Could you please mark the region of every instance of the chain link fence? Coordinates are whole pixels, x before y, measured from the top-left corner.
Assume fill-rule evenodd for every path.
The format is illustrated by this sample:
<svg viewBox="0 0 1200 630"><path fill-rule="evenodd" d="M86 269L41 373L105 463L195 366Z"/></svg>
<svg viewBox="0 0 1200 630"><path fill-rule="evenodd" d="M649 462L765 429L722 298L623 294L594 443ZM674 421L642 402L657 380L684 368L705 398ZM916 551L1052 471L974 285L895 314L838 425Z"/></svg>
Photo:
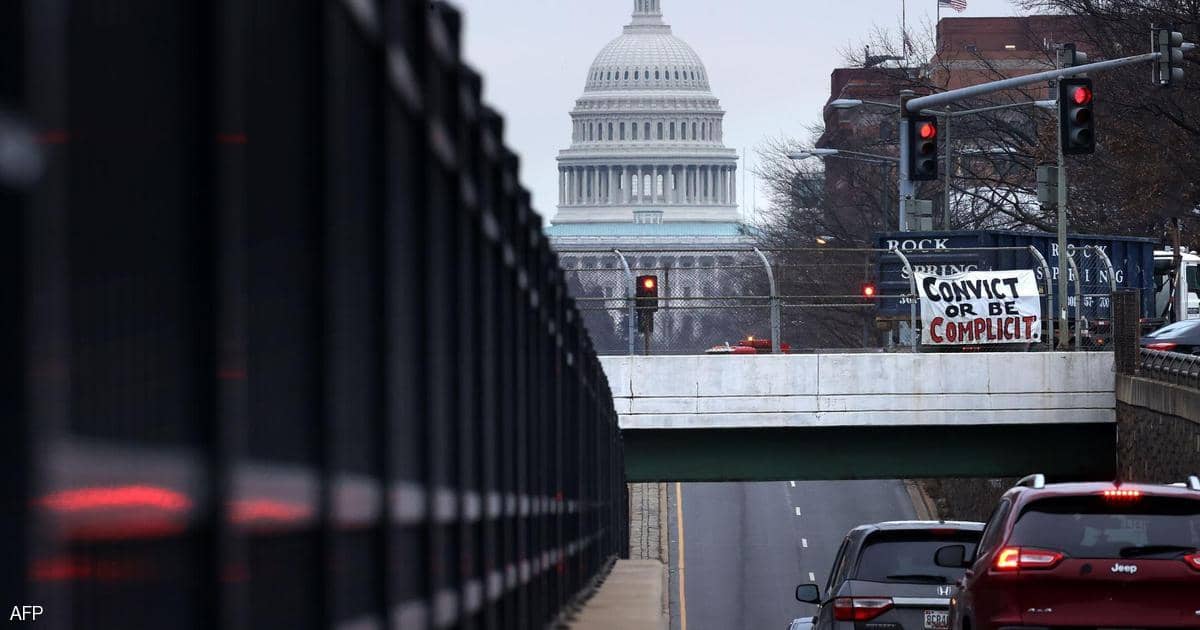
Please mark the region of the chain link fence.
<svg viewBox="0 0 1200 630"><path fill-rule="evenodd" d="M1037 282L1042 323L1041 342L988 345L995 350L1046 350L1056 347L1053 297L1056 272L1037 247L1030 246L937 249L789 248L571 250L559 252L565 278L600 354L648 354L746 353L855 350L914 350L920 348L921 315L914 282L916 273L950 276L974 271L1033 270ZM1100 349L1111 344L1111 294L1118 280L1104 249L1091 245L1072 249L1068 325L1071 348ZM652 275L657 291L657 309L637 297L637 282ZM961 351L960 346L929 347L923 351Z"/></svg>
<svg viewBox="0 0 1200 630"><path fill-rule="evenodd" d="M600 354L668 354L785 352L798 350L879 348L889 345L875 324L879 301L875 280L881 257L902 261L904 255L884 250L812 249L764 250L753 248L722 249L624 250L578 250L559 253L568 284ZM649 309L636 296L638 278L653 275L657 289L657 308Z"/></svg>
<svg viewBox="0 0 1200 630"><path fill-rule="evenodd" d="M1072 294L1068 304L1074 319L1074 345L1081 349L1097 349L1110 347L1112 342L1113 324L1112 293L1117 290L1117 275L1109 258L1100 247L1088 245L1074 248L1070 253L1071 274L1069 278L1069 287Z"/></svg>
<svg viewBox="0 0 1200 630"><path fill-rule="evenodd" d="M727 341L733 344L748 337L771 339L772 285L763 258L754 248L720 250L622 251L618 250L569 252L560 255L568 284L599 354L695 354ZM658 309L638 314L639 306L634 296L636 278L648 275L656 277ZM653 323L639 327L639 318Z"/></svg>

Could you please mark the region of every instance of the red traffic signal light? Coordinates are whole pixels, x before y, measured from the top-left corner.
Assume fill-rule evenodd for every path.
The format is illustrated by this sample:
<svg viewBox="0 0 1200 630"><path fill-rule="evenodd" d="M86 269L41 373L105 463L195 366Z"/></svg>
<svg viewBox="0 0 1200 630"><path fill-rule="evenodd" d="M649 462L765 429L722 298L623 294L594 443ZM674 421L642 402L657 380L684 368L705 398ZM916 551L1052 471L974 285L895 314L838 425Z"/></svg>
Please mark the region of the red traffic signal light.
<svg viewBox="0 0 1200 630"><path fill-rule="evenodd" d="M1087 86L1080 85L1072 87L1070 91L1070 100L1077 105L1085 105L1091 103L1093 96L1092 90Z"/></svg>
<svg viewBox="0 0 1200 630"><path fill-rule="evenodd" d="M907 157L908 177L909 181L923 181L936 180L938 176L938 128L936 118L931 116L909 116L908 121L908 127L906 137L908 153Z"/></svg>
<svg viewBox="0 0 1200 630"><path fill-rule="evenodd" d="M1095 152L1094 91L1092 81L1087 78L1064 78L1059 80L1059 109L1060 141L1063 154L1069 155L1088 154Z"/></svg>
<svg viewBox="0 0 1200 630"><path fill-rule="evenodd" d="M861 289L861 293L864 298L872 298L876 297L877 293L877 289L874 283L864 283Z"/></svg>
<svg viewBox="0 0 1200 630"><path fill-rule="evenodd" d="M636 278L636 301L638 328L645 334L652 332L654 327L653 314L659 309L658 296L658 280L656 275L641 275Z"/></svg>

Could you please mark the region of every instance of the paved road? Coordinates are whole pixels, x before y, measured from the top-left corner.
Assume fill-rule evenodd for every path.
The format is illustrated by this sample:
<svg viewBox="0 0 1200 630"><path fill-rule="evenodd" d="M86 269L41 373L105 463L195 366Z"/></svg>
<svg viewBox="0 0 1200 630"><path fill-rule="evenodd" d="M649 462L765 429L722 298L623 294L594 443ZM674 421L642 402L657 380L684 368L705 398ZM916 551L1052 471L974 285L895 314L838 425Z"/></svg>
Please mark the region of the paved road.
<svg viewBox="0 0 1200 630"><path fill-rule="evenodd" d="M901 481L840 481L836 482L692 483L670 487L671 593L672 629L684 630L682 622L686 616L686 630L785 630L792 617L811 615L812 607L794 601L794 587L812 577L823 585L845 531L860 523L914 518L914 507ZM679 514L682 518L684 570L679 572ZM681 575L685 585L681 598L679 584ZM682 491L682 511L676 491Z"/></svg>

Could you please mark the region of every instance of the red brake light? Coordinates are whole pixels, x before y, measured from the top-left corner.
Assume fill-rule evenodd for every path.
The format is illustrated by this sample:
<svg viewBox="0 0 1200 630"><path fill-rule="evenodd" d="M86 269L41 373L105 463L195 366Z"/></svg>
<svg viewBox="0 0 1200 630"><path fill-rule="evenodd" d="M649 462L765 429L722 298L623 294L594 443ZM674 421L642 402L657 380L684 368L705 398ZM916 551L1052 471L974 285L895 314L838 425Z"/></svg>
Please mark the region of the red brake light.
<svg viewBox="0 0 1200 630"><path fill-rule="evenodd" d="M1078 86L1073 89L1071 95L1072 101L1077 105L1085 105L1091 102L1093 98L1093 94L1092 90L1085 86Z"/></svg>
<svg viewBox="0 0 1200 630"><path fill-rule="evenodd" d="M1014 547L1005 547L998 554L993 568L997 571L1008 572L1023 570L1049 569L1058 565L1065 556L1060 552L1037 549Z"/></svg>
<svg viewBox="0 0 1200 630"><path fill-rule="evenodd" d="M839 597L834 600L834 615L836 620L843 621L867 621L875 618L893 608L893 601L889 598L867 597Z"/></svg>
<svg viewBox="0 0 1200 630"><path fill-rule="evenodd" d="M1102 493L1106 501L1111 503L1128 502L1136 502L1142 498L1142 491L1134 489L1113 488L1113 489L1104 490Z"/></svg>
<svg viewBox="0 0 1200 630"><path fill-rule="evenodd" d="M935 124L928 122L923 122L918 128L918 134L920 138L926 140L933 139L937 134L937 129Z"/></svg>
<svg viewBox="0 0 1200 630"><path fill-rule="evenodd" d="M1156 342L1145 345L1147 349L1164 351L1168 351L1172 350L1177 347L1177 344L1173 342Z"/></svg>
<svg viewBox="0 0 1200 630"><path fill-rule="evenodd" d="M1191 554L1193 555L1188 555L1183 558L1184 562L1190 567L1194 570L1200 571L1200 554Z"/></svg>

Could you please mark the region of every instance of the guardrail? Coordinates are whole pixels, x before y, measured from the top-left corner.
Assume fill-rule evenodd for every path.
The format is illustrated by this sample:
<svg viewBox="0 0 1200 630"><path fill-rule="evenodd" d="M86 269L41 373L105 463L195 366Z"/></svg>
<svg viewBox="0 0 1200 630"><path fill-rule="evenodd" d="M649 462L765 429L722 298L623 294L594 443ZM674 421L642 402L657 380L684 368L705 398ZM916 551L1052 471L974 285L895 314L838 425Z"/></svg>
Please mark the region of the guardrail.
<svg viewBox="0 0 1200 630"><path fill-rule="evenodd" d="M1144 377L1184 386L1196 388L1200 388L1200 356L1139 348L1138 375Z"/></svg>
<svg viewBox="0 0 1200 630"><path fill-rule="evenodd" d="M7 300L3 313L4 421L0 588L9 604L39 607L38 628L207 629L442 627L535 628L550 624L628 544L621 440L607 382L527 194L518 184L518 160L503 144L503 118L480 103L481 80L458 57L459 14L443 3L426 1L214 2L21 2L0 4L0 20L15 36L2 65L19 80L0 82L0 102L27 121L38 121L39 177L0 179Z"/></svg>

